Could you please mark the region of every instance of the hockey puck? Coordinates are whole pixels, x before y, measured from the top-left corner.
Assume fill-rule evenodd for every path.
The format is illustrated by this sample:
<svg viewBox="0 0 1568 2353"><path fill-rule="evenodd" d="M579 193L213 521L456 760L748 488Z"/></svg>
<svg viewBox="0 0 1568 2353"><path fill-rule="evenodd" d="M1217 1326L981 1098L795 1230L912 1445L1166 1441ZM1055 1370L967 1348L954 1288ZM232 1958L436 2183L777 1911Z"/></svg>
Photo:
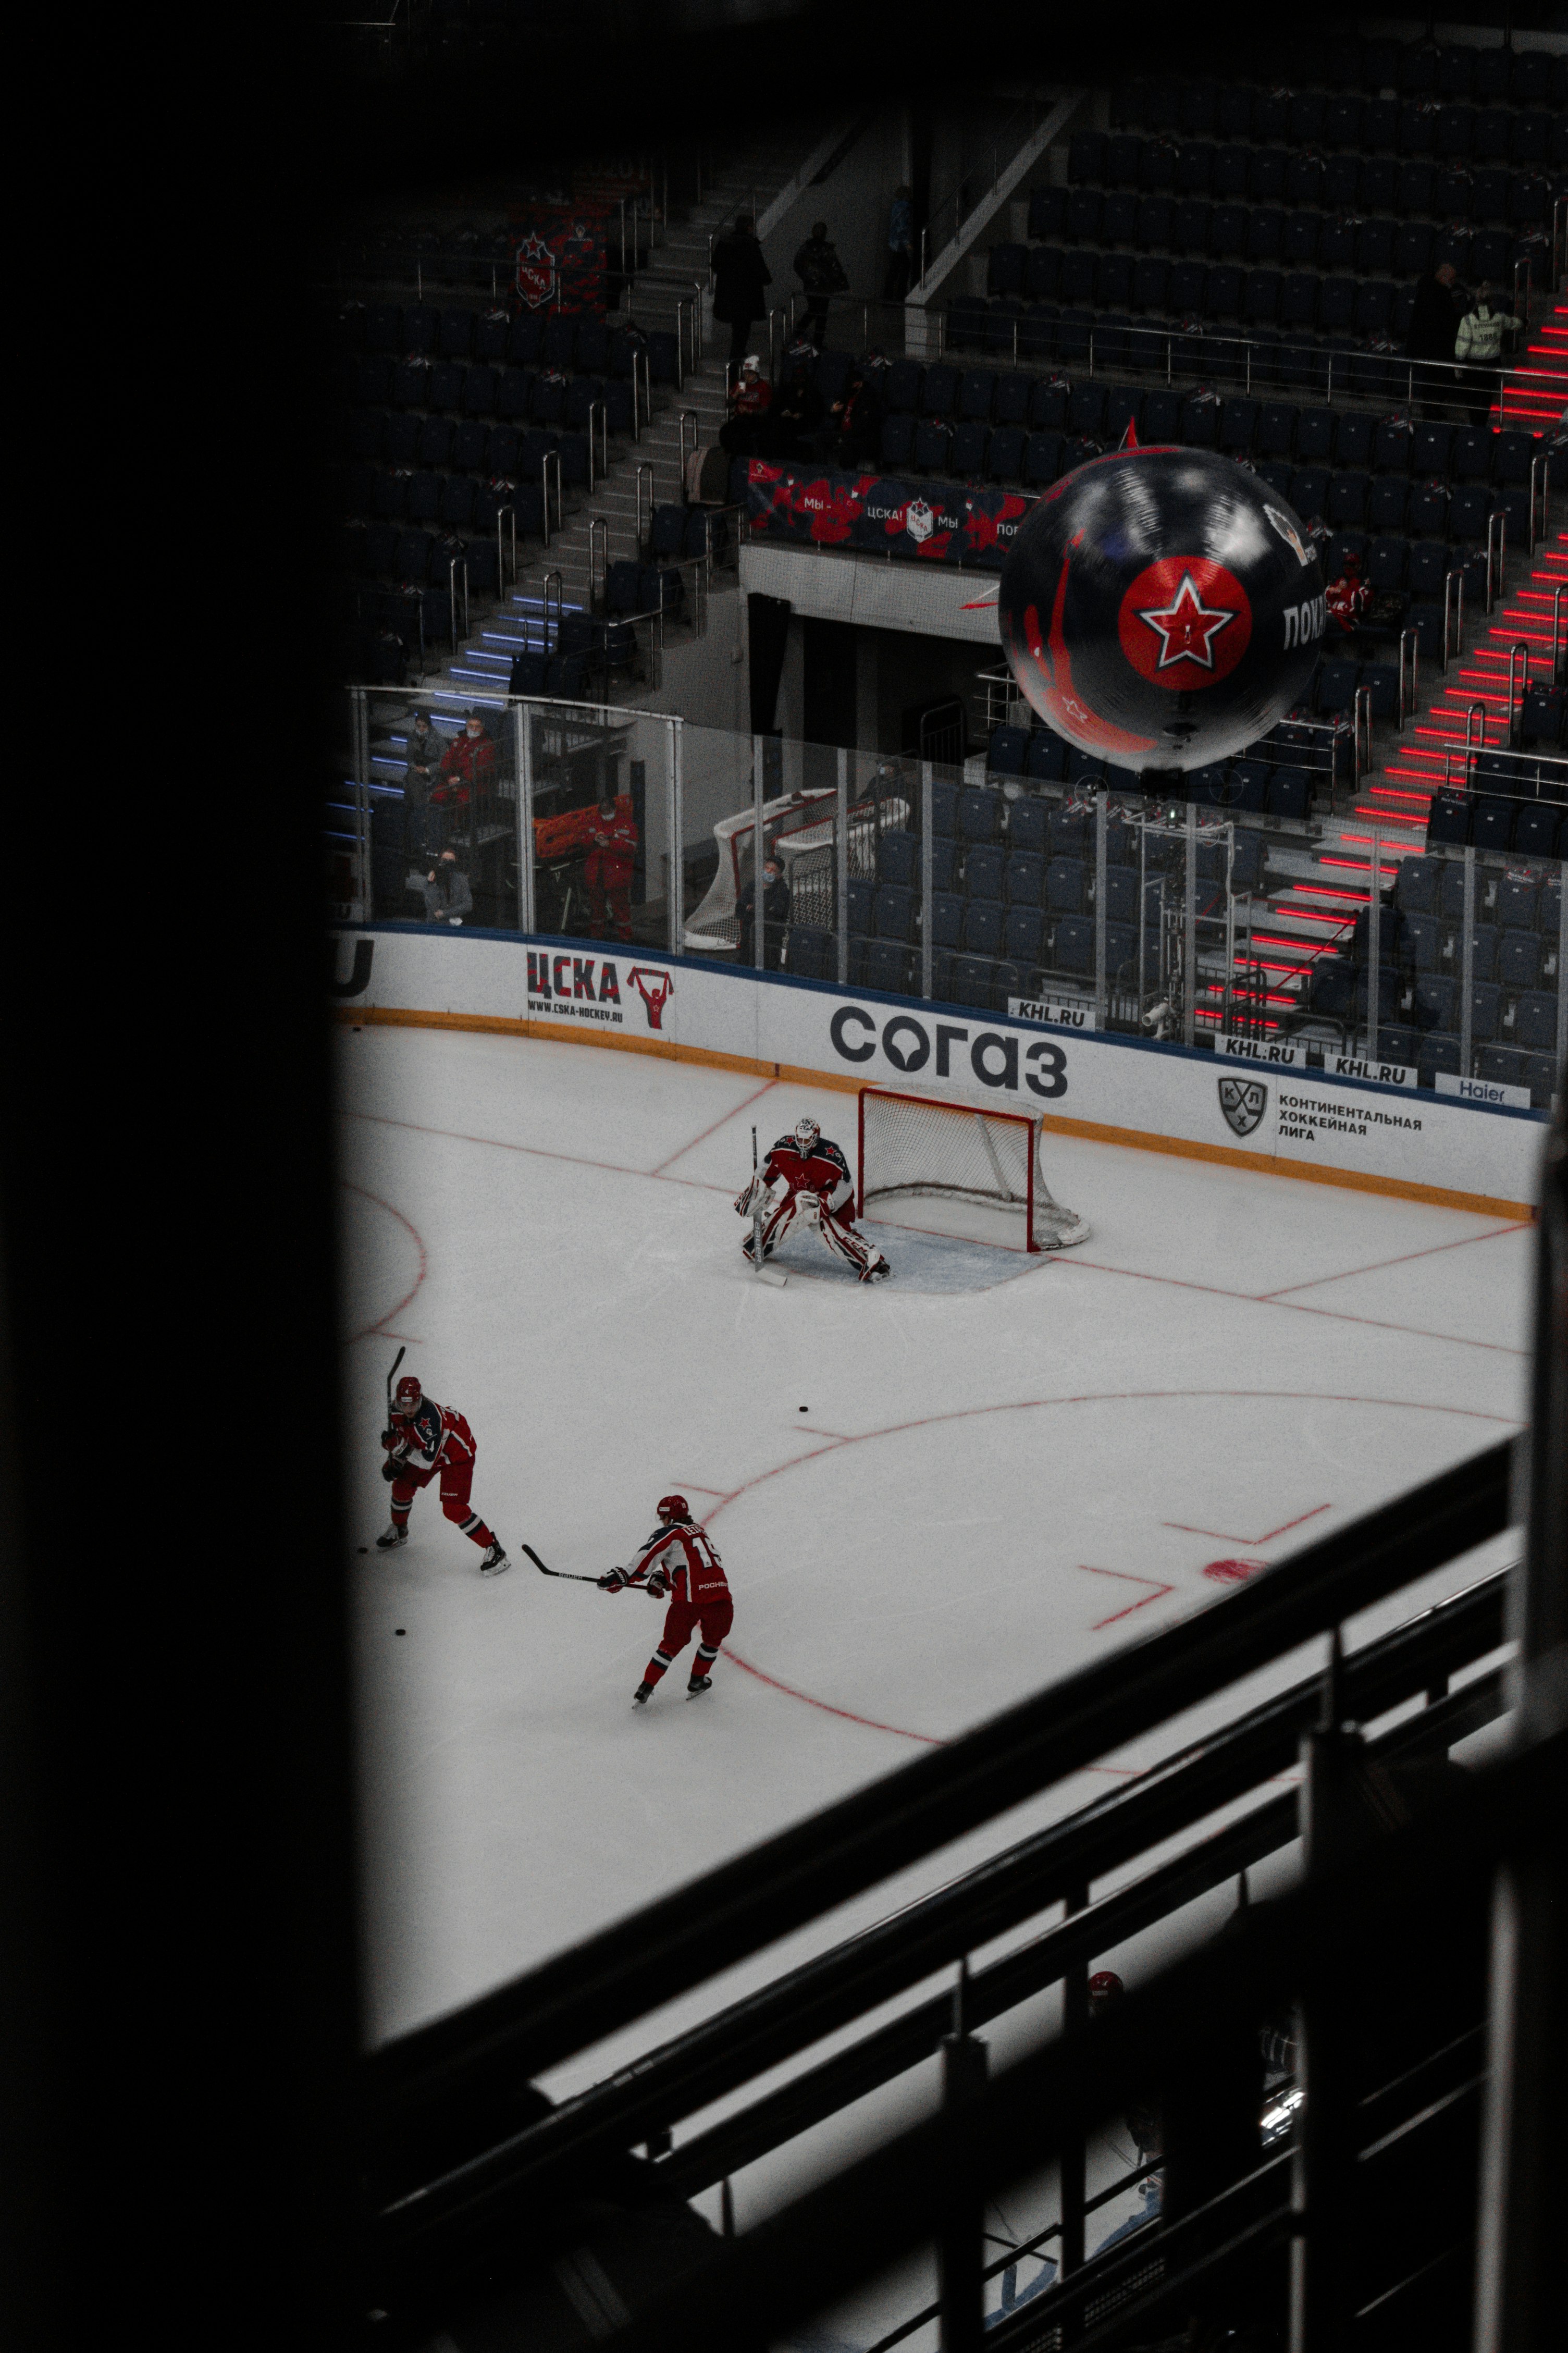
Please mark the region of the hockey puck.
<svg viewBox="0 0 1568 2353"><path fill-rule="evenodd" d="M807 1412L809 1409L808 1406L803 1405L796 1409L802 1413Z"/></svg>
<svg viewBox="0 0 1568 2353"><path fill-rule="evenodd" d="M405 1634L405 1630L402 1628L398 1628L394 1630L395 1635L401 1637Z"/></svg>
<svg viewBox="0 0 1568 2353"><path fill-rule="evenodd" d="M368 1546L361 1546L357 1548L360 1555L365 1555L368 1551Z"/></svg>

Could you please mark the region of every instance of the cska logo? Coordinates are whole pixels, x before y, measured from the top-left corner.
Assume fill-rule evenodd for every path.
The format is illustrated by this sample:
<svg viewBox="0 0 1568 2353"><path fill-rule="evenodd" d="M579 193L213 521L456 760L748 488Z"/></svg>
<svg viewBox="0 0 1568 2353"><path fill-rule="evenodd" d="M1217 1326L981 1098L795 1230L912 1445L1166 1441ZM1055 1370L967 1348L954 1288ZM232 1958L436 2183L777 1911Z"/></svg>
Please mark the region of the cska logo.
<svg viewBox="0 0 1568 2353"><path fill-rule="evenodd" d="M1215 637L1236 618L1234 612L1221 607L1205 607L1190 573L1184 573L1173 602L1163 609L1139 608L1137 617L1161 637L1158 666L1162 670L1179 661L1191 661L1212 672L1215 667L1213 643Z"/></svg>
<svg viewBox="0 0 1568 2353"><path fill-rule="evenodd" d="M535 232L529 235L516 249L516 285L521 297L531 308L539 309L548 303L555 290L557 277L556 258L542 237Z"/></svg>
<svg viewBox="0 0 1568 2353"><path fill-rule="evenodd" d="M919 545L931 539L935 522L934 512L930 504L921 498L910 501L906 512L905 528L910 538Z"/></svg>
<svg viewBox="0 0 1568 2353"><path fill-rule="evenodd" d="M667 968L633 966L627 974L628 982L635 986L644 1003L650 1029L662 1030L662 1012L673 991L673 976Z"/></svg>

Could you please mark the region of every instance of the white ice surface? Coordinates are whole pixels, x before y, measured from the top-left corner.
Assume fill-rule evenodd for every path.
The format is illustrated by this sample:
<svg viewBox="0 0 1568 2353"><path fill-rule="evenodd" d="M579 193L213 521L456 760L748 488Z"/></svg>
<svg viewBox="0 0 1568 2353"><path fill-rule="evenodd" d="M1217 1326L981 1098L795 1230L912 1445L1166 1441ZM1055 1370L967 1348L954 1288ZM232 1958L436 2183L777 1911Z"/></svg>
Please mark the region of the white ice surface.
<svg viewBox="0 0 1568 2353"><path fill-rule="evenodd" d="M352 1542L369 1546L387 1516L379 1465L384 1374L398 1344L433 1395L467 1413L479 1442L474 1496L518 1564L493 1584L427 1491L401 1555L356 1554L366 1826L370 2031L377 2041L450 2009L1088 1660L1223 1596L1209 1564L1270 1562L1516 1427L1523 1410L1529 1231L1492 1219L1075 1140L1047 1138L1047 1181L1094 1225L1089 1243L1042 1261L993 1251L1003 1278L983 1289L914 1290L920 1251L883 1230L895 1278L876 1288L840 1282L813 1240L794 1247L803 1277L777 1292L749 1279L730 1202L750 1172L752 1122L763 1145L806 1110L854 1155L854 1098L584 1047L373 1027L342 1038ZM720 1545L736 1595L735 1631L709 1697L685 1704L686 1654L645 1713L628 1704L662 1620L644 1599L541 1578L517 1550L525 1538L552 1567L593 1573L626 1557L669 1487L684 1489ZM814 1948L888 1911L1175 1743L1165 1732L1026 1807L558 2071L551 2088L578 2084ZM821 2161L822 2136L807 2135L769 2167L768 2203ZM909 2114L931 2094L919 2070L890 2109ZM835 2121L834 2158L856 2146L855 2116ZM1037 2032L1048 2002L1012 2029Z"/></svg>

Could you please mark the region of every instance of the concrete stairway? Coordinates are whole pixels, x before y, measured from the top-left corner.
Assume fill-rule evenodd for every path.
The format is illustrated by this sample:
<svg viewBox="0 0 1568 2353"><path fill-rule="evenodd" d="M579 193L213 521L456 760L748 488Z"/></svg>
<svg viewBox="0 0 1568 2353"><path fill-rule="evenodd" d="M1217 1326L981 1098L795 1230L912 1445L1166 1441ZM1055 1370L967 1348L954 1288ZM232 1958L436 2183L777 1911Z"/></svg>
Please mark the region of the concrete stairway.
<svg viewBox="0 0 1568 2353"><path fill-rule="evenodd" d="M545 591L550 574L557 574L565 611L585 611L590 604L591 525L601 517L608 527L608 563L637 557L637 468L650 470L644 508L681 499L682 417L687 448L716 442L726 414L727 330L710 331L708 285L710 240L742 209L763 210L800 168L801 153L774 140L737 151L682 220L667 223L665 240L651 252L649 267L631 286L620 314L650 330L677 328L679 304L698 305L699 357L680 389L655 388L653 415L637 442L611 441L609 471L592 491L566 493L563 525L547 551L534 543L519 547L519 575L448 662L427 670L418 683L428 690L447 682L455 692L504 691L512 659L519 651L546 645Z"/></svg>

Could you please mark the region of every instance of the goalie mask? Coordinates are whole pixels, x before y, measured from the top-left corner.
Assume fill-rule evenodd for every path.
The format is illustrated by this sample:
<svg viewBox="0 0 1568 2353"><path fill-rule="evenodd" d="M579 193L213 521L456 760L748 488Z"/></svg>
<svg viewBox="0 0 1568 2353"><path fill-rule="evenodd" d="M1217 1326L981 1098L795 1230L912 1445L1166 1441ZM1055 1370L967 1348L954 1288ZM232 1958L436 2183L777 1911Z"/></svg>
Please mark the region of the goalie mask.
<svg viewBox="0 0 1568 2353"><path fill-rule="evenodd" d="M809 1118L803 1118L796 1124L793 1132L795 1143L802 1157L809 1157L817 1145L821 1133L819 1124Z"/></svg>
<svg viewBox="0 0 1568 2353"><path fill-rule="evenodd" d="M686 1499L678 1493L670 1493L660 1498L657 1506L657 1516L662 1522L682 1521L689 1522L692 1518L690 1508Z"/></svg>
<svg viewBox="0 0 1568 2353"><path fill-rule="evenodd" d="M423 1392L419 1381L414 1377L405 1376L397 1383L393 1402L393 1410L395 1414L411 1417L417 1411L422 1400Z"/></svg>

